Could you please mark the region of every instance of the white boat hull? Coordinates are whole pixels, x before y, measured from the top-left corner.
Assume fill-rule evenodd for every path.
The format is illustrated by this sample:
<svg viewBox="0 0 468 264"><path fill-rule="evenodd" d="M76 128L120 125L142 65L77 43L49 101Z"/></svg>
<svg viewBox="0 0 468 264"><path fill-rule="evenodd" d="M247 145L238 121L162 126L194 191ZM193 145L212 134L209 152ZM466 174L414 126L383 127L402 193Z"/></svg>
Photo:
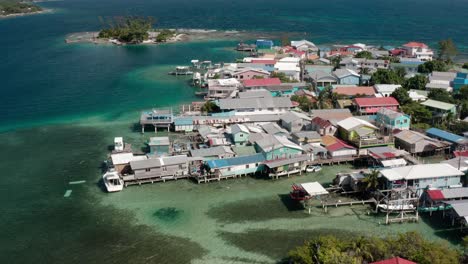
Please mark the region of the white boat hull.
<svg viewBox="0 0 468 264"><path fill-rule="evenodd" d="M118 192L123 190L124 184L123 180L120 177L116 171L107 171L102 177L103 181L107 191L110 193L111 192Z"/></svg>
<svg viewBox="0 0 468 264"><path fill-rule="evenodd" d="M416 208L412 205L396 205L388 207L389 206L385 204L381 204L377 206L381 212L385 212L392 211L396 213L400 211L409 211L407 212L414 211Z"/></svg>

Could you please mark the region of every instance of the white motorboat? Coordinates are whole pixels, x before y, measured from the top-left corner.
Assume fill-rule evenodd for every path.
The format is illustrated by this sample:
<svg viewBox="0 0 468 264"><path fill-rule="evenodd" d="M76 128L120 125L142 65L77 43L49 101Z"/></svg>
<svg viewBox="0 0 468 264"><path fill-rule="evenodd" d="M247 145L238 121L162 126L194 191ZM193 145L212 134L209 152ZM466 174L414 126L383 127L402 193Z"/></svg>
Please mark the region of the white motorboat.
<svg viewBox="0 0 468 264"><path fill-rule="evenodd" d="M397 213L400 211L409 211L407 212L413 211L416 209L413 204L409 204L393 205L388 206L387 204L379 204L378 207L381 212L387 212L388 210L393 211L396 213Z"/></svg>
<svg viewBox="0 0 468 264"><path fill-rule="evenodd" d="M317 172L321 170L322 169L321 166L309 166L306 168L306 172Z"/></svg>
<svg viewBox="0 0 468 264"><path fill-rule="evenodd" d="M113 171L107 171L102 177L104 184L108 192L117 192L122 190L124 186L124 182L123 181L115 170L111 170Z"/></svg>

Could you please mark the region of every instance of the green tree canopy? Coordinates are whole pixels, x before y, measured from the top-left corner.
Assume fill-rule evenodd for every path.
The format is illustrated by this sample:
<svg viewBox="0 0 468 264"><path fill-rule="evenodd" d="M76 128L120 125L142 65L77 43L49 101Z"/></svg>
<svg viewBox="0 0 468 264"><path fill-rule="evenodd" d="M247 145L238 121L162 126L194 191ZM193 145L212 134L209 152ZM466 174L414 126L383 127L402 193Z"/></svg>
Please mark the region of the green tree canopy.
<svg viewBox="0 0 468 264"><path fill-rule="evenodd" d="M432 116L432 112L430 111L424 106L416 102L412 102L402 106L402 108L403 112L411 116L412 122L413 124L422 123L427 123L431 122Z"/></svg>
<svg viewBox="0 0 468 264"><path fill-rule="evenodd" d="M289 83L298 82L295 80L293 80L287 76L286 75L284 72L274 72L272 73L271 73L270 77L273 78L278 78L282 81L281 82L285 83Z"/></svg>
<svg viewBox="0 0 468 264"><path fill-rule="evenodd" d="M379 69L374 73L372 75L370 80L371 84L402 84L404 81L404 77L405 73L404 69L400 68L398 68L394 70L388 69Z"/></svg>
<svg viewBox="0 0 468 264"><path fill-rule="evenodd" d="M101 38L114 38L120 41L128 43L140 43L149 38L148 31L152 29L152 26L155 21L153 17L136 17L130 16L128 17L118 17L113 19L108 22L109 27L100 31L98 37Z"/></svg>
<svg viewBox="0 0 468 264"><path fill-rule="evenodd" d="M306 96L302 95L303 96L293 95L291 98L291 100L296 102L299 103L299 108L304 111L307 112L308 112L313 108L313 104Z"/></svg>
<svg viewBox="0 0 468 264"><path fill-rule="evenodd" d="M377 170L372 170L372 171L366 174L364 180L363 178L363 182L365 185L365 190L370 191L375 191L377 188L379 184L379 171Z"/></svg>
<svg viewBox="0 0 468 264"><path fill-rule="evenodd" d="M439 41L438 43L439 49L438 58L442 60L442 59L447 61L451 62L456 55L458 54L458 50L452 39L449 38L449 39Z"/></svg>
<svg viewBox="0 0 468 264"><path fill-rule="evenodd" d="M409 95L407 90L402 87L398 88L390 95L393 97L398 101L401 106L405 105L412 102L412 100Z"/></svg>
<svg viewBox="0 0 468 264"><path fill-rule="evenodd" d="M215 113L220 111L220 109L218 105L212 101L206 101L208 102L204 103L201 109L203 112L210 113Z"/></svg>
<svg viewBox="0 0 468 264"><path fill-rule="evenodd" d="M372 53L369 51L360 51L362 52L358 52L355 56L357 58L361 58L372 59L373 57Z"/></svg>
<svg viewBox="0 0 468 264"><path fill-rule="evenodd" d="M418 72L421 73L430 73L434 71L446 71L448 68L445 62L438 60L431 60L433 61L428 61L418 66Z"/></svg>
<svg viewBox="0 0 468 264"><path fill-rule="evenodd" d="M415 76L410 78L405 81L403 85L406 89L410 90L411 89L421 90L425 90L426 85L428 81L426 76L422 75L415 75Z"/></svg>
<svg viewBox="0 0 468 264"><path fill-rule="evenodd" d="M375 237L354 236L340 239L332 235L316 237L297 248L289 252L289 260L293 263L325 264L350 263L369 263L374 261L378 261L397 256L422 264L431 264L435 263L442 264L451 264L460 263L461 259L461 252L448 246L447 244L433 242L426 240L416 232L409 232L407 233L390 236L385 238Z"/></svg>
<svg viewBox="0 0 468 264"><path fill-rule="evenodd" d="M455 103L455 99L453 98L452 94L442 89L433 89L429 92L428 97L429 98L435 100L444 102L449 103Z"/></svg>

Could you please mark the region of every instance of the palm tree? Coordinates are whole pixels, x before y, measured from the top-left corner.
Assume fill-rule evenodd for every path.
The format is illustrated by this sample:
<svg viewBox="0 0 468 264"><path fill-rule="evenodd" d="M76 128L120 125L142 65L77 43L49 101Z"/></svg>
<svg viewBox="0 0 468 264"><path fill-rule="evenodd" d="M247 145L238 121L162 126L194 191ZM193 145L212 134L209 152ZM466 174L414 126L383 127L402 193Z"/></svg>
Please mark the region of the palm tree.
<svg viewBox="0 0 468 264"><path fill-rule="evenodd" d="M363 260L373 261L374 259L371 252L372 245L368 239L362 236L360 236L351 243L351 249L356 257L360 257Z"/></svg>
<svg viewBox="0 0 468 264"><path fill-rule="evenodd" d="M372 170L372 171L366 174L364 180L363 178L363 183L365 183L365 190L370 191L376 190L379 184L379 171L377 170Z"/></svg>

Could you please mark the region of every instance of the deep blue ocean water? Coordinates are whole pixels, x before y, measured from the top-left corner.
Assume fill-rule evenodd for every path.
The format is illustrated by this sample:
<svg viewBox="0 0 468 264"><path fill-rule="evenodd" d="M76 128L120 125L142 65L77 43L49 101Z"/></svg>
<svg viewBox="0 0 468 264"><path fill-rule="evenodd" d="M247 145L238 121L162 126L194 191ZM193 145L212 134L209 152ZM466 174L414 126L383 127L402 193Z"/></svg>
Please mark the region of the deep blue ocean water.
<svg viewBox="0 0 468 264"><path fill-rule="evenodd" d="M122 135L138 148L152 133L143 136L133 130L133 123L138 121L138 110L149 107L169 106L196 100L186 78L175 78L165 74L175 66L196 58L218 61L230 61L240 56L231 50L237 42L226 40L151 46L124 46L81 44L64 44L65 35L73 32L96 31L102 26L99 17L134 15L154 16L161 27L259 31L283 33L295 32L318 44L358 42L397 45L409 41L422 41L434 46L440 39L451 37L465 56L468 52L467 0L354 0L299 0L295 1L267 0L165 0L67 0L41 3L43 7L54 9L54 13L4 19L0 19L0 132L0 173L0 263L186 263L203 256L206 252L200 245L186 238L164 234L137 222L134 211L117 209L100 203L106 197L98 183L100 172L100 161L104 160L114 136ZM156 184L138 189L138 195L157 196L160 187L175 197L158 197L170 200L179 200L177 184L161 186ZM399 228L420 229L433 237L450 238L453 234L422 223ZM230 182L202 187L183 182L187 191L210 192L229 187ZM253 248L266 242L256 237L244 243L241 239L236 242ZM248 193L254 182L246 180L237 187ZM125 204L124 195L111 196L116 204ZM86 180L86 184L71 186L69 181ZM74 191L68 199L62 197L67 189ZM138 201L145 200L145 206L153 206L146 199L134 199ZM276 231L270 231L266 237L278 235ZM255 213L256 200L249 205ZM131 202L138 212L140 204ZM274 200L275 208L284 208ZM242 206L232 213L242 213ZM269 255L268 251L259 250L260 254ZM280 188L276 185L269 184L267 188ZM287 239L296 234L286 234ZM374 223L374 230L381 228ZM367 223L360 222L361 228ZM276 199L278 190L274 190Z"/></svg>
<svg viewBox="0 0 468 264"><path fill-rule="evenodd" d="M318 44L331 43L348 43L361 42L375 44L399 44L413 40L422 41L434 45L438 40L452 37L463 53L468 51L468 24L466 20L466 0L395 0L391 1L373 0L296 1L292 3L278 0L231 1L217 0L173 0L169 1L155 0L103 0L99 1L81 0L62 1L42 3L44 7L53 9L55 13L6 19L0 20L0 59L1 95L0 100L0 127L9 128L56 120L65 120L76 117L104 114L118 107L120 111L132 111L151 106L158 106L161 102L172 103L191 100L189 93L183 93L181 83L172 83L171 89L164 89L167 96L158 98L153 103L147 100L152 96L158 95L154 90L163 89L164 83L139 84L141 89L148 89L139 93L132 88L137 83L125 81L125 75L140 68L187 63L191 58L208 57L214 61L234 59L238 55L227 52L215 54L213 48L232 46L236 43L185 44L175 47L116 47L85 45L66 45L63 40L68 33L97 30L102 27L99 17L108 17L128 15L144 15L156 17L159 27L246 30L276 32L298 32Z"/></svg>

